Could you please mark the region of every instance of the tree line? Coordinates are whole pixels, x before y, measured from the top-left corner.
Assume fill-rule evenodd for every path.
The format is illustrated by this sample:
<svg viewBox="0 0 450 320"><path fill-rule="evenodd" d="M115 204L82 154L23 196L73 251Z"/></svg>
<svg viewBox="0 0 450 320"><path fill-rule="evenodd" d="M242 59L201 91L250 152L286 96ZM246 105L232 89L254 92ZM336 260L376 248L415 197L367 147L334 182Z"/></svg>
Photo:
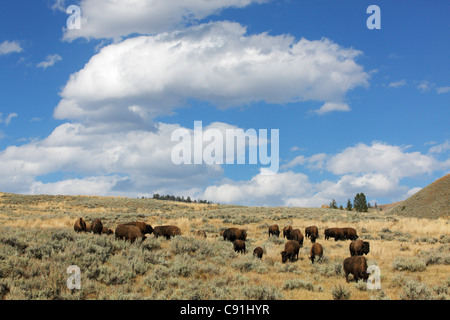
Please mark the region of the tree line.
<svg viewBox="0 0 450 320"><path fill-rule="evenodd" d="M347 204L345 208L345 210L349 211L353 211L354 210L358 212L368 212L368 209L372 208L371 204L367 202L366 197L364 193L357 193L352 203L350 199L348 199ZM333 198L329 205L330 208L335 209L339 209L344 210L344 208L341 204L338 208L337 202ZM377 203L376 202L373 208L378 209Z"/></svg>
<svg viewBox="0 0 450 320"><path fill-rule="evenodd" d="M213 204L213 202L211 201L199 199L196 199L192 200L189 195L185 198L184 196L164 195L160 195L156 193L155 195L154 193L152 199L161 200L174 201L188 203L210 204ZM146 199L146 197L142 197L142 199Z"/></svg>

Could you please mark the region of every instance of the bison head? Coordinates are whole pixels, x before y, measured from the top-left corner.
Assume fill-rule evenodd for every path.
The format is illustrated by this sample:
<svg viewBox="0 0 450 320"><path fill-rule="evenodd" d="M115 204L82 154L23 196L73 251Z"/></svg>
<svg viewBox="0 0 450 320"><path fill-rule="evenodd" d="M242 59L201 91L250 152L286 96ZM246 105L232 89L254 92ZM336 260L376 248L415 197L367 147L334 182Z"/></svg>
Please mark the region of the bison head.
<svg viewBox="0 0 450 320"><path fill-rule="evenodd" d="M364 241L362 246L362 250L363 254L367 254L366 255L370 252L370 246L369 242Z"/></svg>
<svg viewBox="0 0 450 320"><path fill-rule="evenodd" d="M281 254L282 259L282 263L285 263L287 261L288 257L288 255L286 251L282 251Z"/></svg>
<svg viewBox="0 0 450 320"><path fill-rule="evenodd" d="M146 223L145 233L151 234L153 233L153 229L151 225L147 224Z"/></svg>

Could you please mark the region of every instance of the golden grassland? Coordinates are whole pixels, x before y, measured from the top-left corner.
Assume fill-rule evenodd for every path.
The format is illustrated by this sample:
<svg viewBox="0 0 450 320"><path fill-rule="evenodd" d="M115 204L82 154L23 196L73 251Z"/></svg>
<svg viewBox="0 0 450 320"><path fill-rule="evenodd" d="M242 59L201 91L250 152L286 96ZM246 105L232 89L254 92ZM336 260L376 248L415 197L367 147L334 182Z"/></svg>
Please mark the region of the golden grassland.
<svg viewBox="0 0 450 320"><path fill-rule="evenodd" d="M332 289L340 285L350 292L350 300L375 298L379 292L367 290L354 282L347 283L342 273L325 275L324 268L339 264L349 255L349 241L324 240L323 229L330 227L354 227L362 239L370 242L370 252L366 257L369 263L378 265L381 271L381 284L384 295L391 299L400 299L404 290L402 281L407 279L423 283L430 288L450 283L450 266L446 264L430 264L422 271L401 271L393 269L393 261L399 257L417 258L420 254L443 247L443 243L438 241L426 241L426 239L448 239L450 235L450 226L448 218L426 219L393 216L386 212L371 211L367 214L322 208L262 208L184 203L147 199L134 199L118 197L58 196L25 196L9 194L0 194L0 226L23 230L66 230L72 233L75 220L80 216L91 222L96 217L100 217L106 226L113 229L120 223L128 221L145 221L151 225L174 224L181 228L183 237L212 244L224 242L218 235L219 231L229 227L245 228L248 234L246 255L235 254L227 263L217 263L217 259L205 258L200 264L211 264L220 269L220 277L224 279L235 277L237 273L242 273L245 283L254 286L270 286L282 293L282 299L307 299L320 300L333 299ZM320 236L317 242L324 246L324 262L312 265L309 258L310 241L305 239L299 260L282 265L280 253L284 247L284 240L269 240L267 226L278 223L280 229L289 224L303 232L306 226L317 225ZM239 271L233 263L248 262L256 245L263 247L265 252L258 269ZM209 282L218 277L203 270L197 272L190 278L180 278L179 282L172 285L174 289L183 287L192 280ZM134 277L132 283L140 295L150 295L153 289L144 283L144 279L153 270L154 266L148 266L147 272ZM160 252L171 252L172 240L161 240ZM286 283L293 280L303 280L306 284L287 290ZM195 238L193 230L207 230L207 239ZM106 286L102 297L114 292L114 286ZM167 255L168 263L175 260L177 255ZM98 294L89 294L85 298L98 299ZM294 268L294 271L279 271L284 268ZM245 299L240 294L230 298ZM208 287L199 287L200 291L206 291ZM383 237L383 231L392 237ZM113 264L109 259L104 266ZM231 252L232 244L226 244Z"/></svg>

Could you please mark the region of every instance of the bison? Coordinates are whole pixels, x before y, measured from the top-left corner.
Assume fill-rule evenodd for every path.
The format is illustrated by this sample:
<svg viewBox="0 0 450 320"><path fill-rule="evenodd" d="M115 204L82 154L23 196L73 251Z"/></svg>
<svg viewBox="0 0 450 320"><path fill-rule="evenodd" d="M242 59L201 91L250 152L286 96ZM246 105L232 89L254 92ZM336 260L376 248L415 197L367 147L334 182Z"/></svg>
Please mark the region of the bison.
<svg viewBox="0 0 450 320"><path fill-rule="evenodd" d="M103 225L101 220L100 219L96 219L92 222L91 229L94 234L101 234L103 229Z"/></svg>
<svg viewBox="0 0 450 320"><path fill-rule="evenodd" d="M336 228L334 236L335 241L341 240L345 240L346 238L345 234L343 229L339 228Z"/></svg>
<svg viewBox="0 0 450 320"><path fill-rule="evenodd" d="M325 240L328 240L330 238L334 238L337 230L339 229L337 228L328 228L324 230L324 231Z"/></svg>
<svg viewBox="0 0 450 320"><path fill-rule="evenodd" d="M262 259L263 253L264 252L262 248L260 247L256 247L253 252L253 256L258 257L256 258Z"/></svg>
<svg viewBox="0 0 450 320"><path fill-rule="evenodd" d="M226 229L223 234L223 239L232 242L235 240L241 240L245 241L247 236L246 230L242 229L234 228L228 228L230 229Z"/></svg>
<svg viewBox="0 0 450 320"><path fill-rule="evenodd" d="M86 222L86 232L92 232L92 223L88 222Z"/></svg>
<svg viewBox="0 0 450 320"><path fill-rule="evenodd" d="M246 253L246 246L244 241L242 240L237 240L233 241L234 250L235 252Z"/></svg>
<svg viewBox="0 0 450 320"><path fill-rule="evenodd" d="M269 238L272 235L276 235L274 236L279 237L280 232L279 229L278 225L276 223L275 225L271 225L269 228L268 234L269 232Z"/></svg>
<svg viewBox="0 0 450 320"><path fill-rule="evenodd" d="M319 237L318 236L318 228L315 226L310 226L305 228L305 234L306 238L312 237L310 236L314 234L315 234L315 238Z"/></svg>
<svg viewBox="0 0 450 320"><path fill-rule="evenodd" d="M370 251L370 246L369 242L361 240L355 240L351 242L349 246L349 249L351 256L362 256L363 254L367 255Z"/></svg>
<svg viewBox="0 0 450 320"><path fill-rule="evenodd" d="M344 237L345 239L356 240L358 237L356 230L357 229L351 228L341 228L344 234Z"/></svg>
<svg viewBox="0 0 450 320"><path fill-rule="evenodd" d="M362 279L365 281L367 281L369 275L367 272L367 267L368 269L366 258L362 256L352 256L354 257L349 257L344 260L343 265L344 270L346 279L346 282L349 282L348 277L349 274L353 274L355 281L359 281L357 280Z"/></svg>
<svg viewBox="0 0 450 320"><path fill-rule="evenodd" d="M168 225L164 226L157 226L153 229L153 233L155 237L163 236L167 239L169 239L174 236L179 235L181 235L181 231L179 227L172 225Z"/></svg>
<svg viewBox="0 0 450 320"><path fill-rule="evenodd" d="M290 240L298 241L297 242L301 245L299 246L303 246L303 243L304 237L299 229L295 229L290 232Z"/></svg>
<svg viewBox="0 0 450 320"><path fill-rule="evenodd" d="M292 240L288 240L285 245L284 251L281 252L282 260L283 264L284 263L289 259L290 261L294 261L295 256L298 260L299 248L300 250L300 244L296 241Z"/></svg>
<svg viewBox="0 0 450 320"><path fill-rule="evenodd" d="M315 234L311 234L310 237L311 243L315 243L316 242L316 238L319 237Z"/></svg>
<svg viewBox="0 0 450 320"><path fill-rule="evenodd" d="M136 241L138 239L142 239L143 242L146 238L138 227L133 225L127 225L121 224L123 225L118 225L115 230L115 239L129 241L132 243Z"/></svg>
<svg viewBox="0 0 450 320"><path fill-rule="evenodd" d="M286 226L288 227L283 228L283 238L285 238L289 240L290 240L290 233L292 230L293 229L291 225Z"/></svg>
<svg viewBox="0 0 450 320"><path fill-rule="evenodd" d="M106 227L103 227L102 230L102 234L105 234L110 235L114 233L112 230Z"/></svg>
<svg viewBox="0 0 450 320"><path fill-rule="evenodd" d="M309 258L314 264L315 257L318 257L318 260L321 260L323 255L323 246L318 243L314 243L311 248L310 251L310 258Z"/></svg>
<svg viewBox="0 0 450 320"><path fill-rule="evenodd" d="M75 223L74 226L74 231L79 232L85 232L86 230L86 224L84 220L82 218L78 218Z"/></svg>
<svg viewBox="0 0 450 320"><path fill-rule="evenodd" d="M151 234L153 233L153 229L151 225L144 222L129 222L124 224L125 225L132 225L137 226L140 230L142 234Z"/></svg>

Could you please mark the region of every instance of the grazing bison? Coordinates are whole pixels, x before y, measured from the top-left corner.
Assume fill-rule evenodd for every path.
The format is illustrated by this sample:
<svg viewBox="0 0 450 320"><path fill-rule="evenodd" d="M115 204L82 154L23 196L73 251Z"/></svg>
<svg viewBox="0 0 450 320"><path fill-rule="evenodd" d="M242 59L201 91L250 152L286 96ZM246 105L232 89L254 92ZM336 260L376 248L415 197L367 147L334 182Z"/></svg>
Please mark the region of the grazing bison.
<svg viewBox="0 0 450 320"><path fill-rule="evenodd" d="M315 234L315 238L318 238L318 228L315 226L310 226L305 228L305 234L306 238L312 237L310 236L314 234Z"/></svg>
<svg viewBox="0 0 450 320"><path fill-rule="evenodd" d="M290 232L290 240L298 241L297 242L301 245L299 246L303 246L303 243L304 237L299 229L295 229Z"/></svg>
<svg viewBox="0 0 450 320"><path fill-rule="evenodd" d="M276 237L280 237L279 236L280 233L279 228L277 224L273 225L272 224L269 228L269 238L271 235L275 235Z"/></svg>
<svg viewBox="0 0 450 320"><path fill-rule="evenodd" d="M316 242L317 236L316 234L311 234L310 238L311 242L311 243L315 243Z"/></svg>
<svg viewBox="0 0 450 320"><path fill-rule="evenodd" d="M143 242L146 238L138 227L133 225L127 225L121 224L123 225L118 225L116 229L115 230L115 239L129 241L132 243L136 241L138 239L142 239Z"/></svg>
<svg viewBox="0 0 450 320"><path fill-rule="evenodd" d="M88 222L86 222L86 232L92 232L92 223Z"/></svg>
<svg viewBox="0 0 450 320"><path fill-rule="evenodd" d="M181 235L181 231L179 227L172 225L168 225L164 226L156 226L153 230L154 236L156 237L163 236L167 239L169 239L174 236L179 235Z"/></svg>
<svg viewBox="0 0 450 320"><path fill-rule="evenodd" d="M366 255L370 252L370 246L369 242L360 240L355 240L351 242L349 246L349 249L351 256L362 256L363 254L367 254Z"/></svg>
<svg viewBox="0 0 450 320"><path fill-rule="evenodd" d="M328 240L330 238L334 238L337 230L339 229L337 228L328 228L324 230L324 231L325 240Z"/></svg>
<svg viewBox="0 0 450 320"><path fill-rule="evenodd" d="M102 234L105 234L110 235L114 233L112 230L106 227L103 227L102 230Z"/></svg>
<svg viewBox="0 0 450 320"><path fill-rule="evenodd" d="M291 225L286 226L288 227L283 228L283 238L285 238L289 240L290 240L290 233L292 230L293 229Z"/></svg>
<svg viewBox="0 0 450 320"><path fill-rule="evenodd" d="M260 247L256 247L253 252L253 256L258 257L256 258L262 259L263 253L263 249Z"/></svg>
<svg viewBox="0 0 450 320"><path fill-rule="evenodd" d="M343 229L339 228L338 227L335 231L334 237L335 241L341 240L345 240L346 239Z"/></svg>
<svg viewBox="0 0 450 320"><path fill-rule="evenodd" d="M91 229L94 234L101 234L103 229L103 225L100 219L96 219L92 222Z"/></svg>
<svg viewBox="0 0 450 320"><path fill-rule="evenodd" d="M74 231L79 232L85 232L86 230L86 224L84 220L82 218L78 218L75 223L74 226Z"/></svg>
<svg viewBox="0 0 450 320"><path fill-rule="evenodd" d="M345 239L356 240L358 237L356 230L357 229L351 228L341 228L344 234L344 237Z"/></svg>
<svg viewBox="0 0 450 320"><path fill-rule="evenodd" d="M344 270L346 279L346 282L350 282L348 280L348 276L349 274L353 274L355 281L359 281L357 280L362 279L365 281L367 281L369 275L367 272L367 267L368 269L366 258L362 256L356 256L352 257L349 257L344 260L343 265Z"/></svg>
<svg viewBox="0 0 450 320"><path fill-rule="evenodd" d="M232 228L228 228L230 229L226 229L223 234L223 239L232 242L235 240L241 240L245 241L247 236L246 230L244 229Z"/></svg>
<svg viewBox="0 0 450 320"><path fill-rule="evenodd" d="M235 252L246 253L246 246L244 241L242 240L237 240L233 241L234 250Z"/></svg>
<svg viewBox="0 0 450 320"><path fill-rule="evenodd" d="M129 222L124 224L125 225L132 225L137 226L140 230L142 234L151 234L153 233L153 229L151 225L144 222Z"/></svg>
<svg viewBox="0 0 450 320"><path fill-rule="evenodd" d="M323 247L318 243L314 243L311 248L310 251L310 258L309 258L314 264L315 257L318 257L318 260L322 259L323 253Z"/></svg>
<svg viewBox="0 0 450 320"><path fill-rule="evenodd" d="M281 252L282 260L283 264L284 263L289 259L290 261L294 261L295 256L298 260L299 248L300 250L300 244L296 241L292 240L288 240L285 245L284 251Z"/></svg>

